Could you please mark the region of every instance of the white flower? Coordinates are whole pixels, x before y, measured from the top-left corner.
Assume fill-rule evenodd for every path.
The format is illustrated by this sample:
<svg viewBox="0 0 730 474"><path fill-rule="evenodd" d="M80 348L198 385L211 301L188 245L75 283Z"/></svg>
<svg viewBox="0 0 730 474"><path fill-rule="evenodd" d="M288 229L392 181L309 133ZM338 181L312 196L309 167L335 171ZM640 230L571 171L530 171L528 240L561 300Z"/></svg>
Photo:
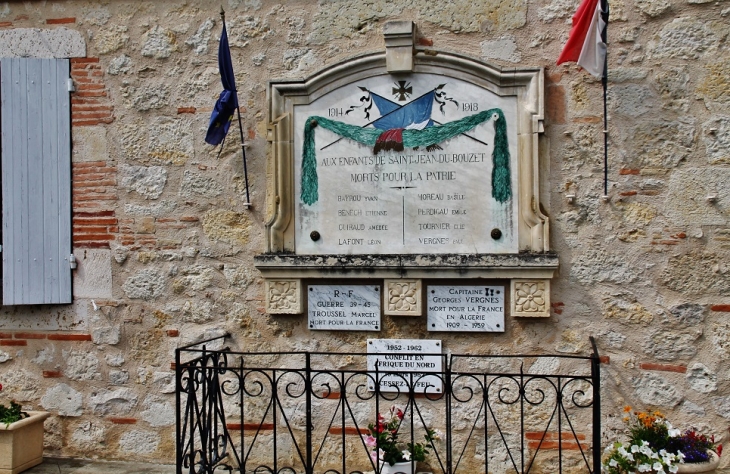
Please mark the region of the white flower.
<svg viewBox="0 0 730 474"><path fill-rule="evenodd" d="M652 469L651 465L647 464L640 464L638 467L638 471L641 472L651 472Z"/></svg>
<svg viewBox="0 0 730 474"><path fill-rule="evenodd" d="M669 429L668 432L668 436L671 437L677 437L681 435L681 431L678 429Z"/></svg>
<svg viewBox="0 0 730 474"><path fill-rule="evenodd" d="M407 449L402 451L402 455L404 459L404 460L409 461L411 460L411 454Z"/></svg>
<svg viewBox="0 0 730 474"><path fill-rule="evenodd" d="M627 457L628 453L629 454L623 446L622 444L617 450L619 454L623 457Z"/></svg>
<svg viewBox="0 0 730 474"><path fill-rule="evenodd" d="M618 462L614 459L610 459L609 464L610 467L616 467L618 466Z"/></svg>
<svg viewBox="0 0 730 474"><path fill-rule="evenodd" d="M675 474L677 473L679 469L678 466L674 465L671 465L669 468L669 472Z"/></svg>
<svg viewBox="0 0 730 474"><path fill-rule="evenodd" d="M640 449L638 445L632 445L631 448L630 447L632 453L636 453L639 452Z"/></svg>

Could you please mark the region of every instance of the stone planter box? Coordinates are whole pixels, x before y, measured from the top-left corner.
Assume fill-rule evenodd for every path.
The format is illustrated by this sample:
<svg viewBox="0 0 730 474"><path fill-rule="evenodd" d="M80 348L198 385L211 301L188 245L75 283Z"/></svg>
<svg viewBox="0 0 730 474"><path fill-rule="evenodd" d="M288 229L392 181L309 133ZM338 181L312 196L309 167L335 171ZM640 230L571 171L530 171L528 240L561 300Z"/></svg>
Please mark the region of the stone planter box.
<svg viewBox="0 0 730 474"><path fill-rule="evenodd" d="M44 429L43 422L50 414L46 412L31 412L29 417L8 425L0 423L0 474L18 474L42 462Z"/></svg>
<svg viewBox="0 0 730 474"><path fill-rule="evenodd" d="M710 455L710 460L705 463L694 463L678 464L678 474L701 473L707 473L714 472L719 465L720 461L720 457L713 451L707 451Z"/></svg>

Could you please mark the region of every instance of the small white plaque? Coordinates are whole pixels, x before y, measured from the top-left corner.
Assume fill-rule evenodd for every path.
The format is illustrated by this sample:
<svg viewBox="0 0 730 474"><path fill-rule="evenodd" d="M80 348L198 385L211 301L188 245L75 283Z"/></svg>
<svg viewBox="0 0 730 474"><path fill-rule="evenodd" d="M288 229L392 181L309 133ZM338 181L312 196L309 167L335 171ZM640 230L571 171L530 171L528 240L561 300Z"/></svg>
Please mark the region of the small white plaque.
<svg viewBox="0 0 730 474"><path fill-rule="evenodd" d="M505 332L505 317L504 300L505 288L501 286L429 286L427 292L428 315L427 321L428 331L473 332Z"/></svg>
<svg viewBox="0 0 730 474"><path fill-rule="evenodd" d="M308 290L308 328L315 330L380 331L381 302L380 287L371 285L309 285Z"/></svg>
<svg viewBox="0 0 730 474"><path fill-rule="evenodd" d="M381 392L407 392L409 386L413 386L416 393L443 393L443 383L440 377L426 374L430 372L442 372L441 340L400 339L369 339L367 348L368 355L367 362L372 378L369 382L369 390L374 391L376 378L375 370L378 363L378 369L377 378Z"/></svg>

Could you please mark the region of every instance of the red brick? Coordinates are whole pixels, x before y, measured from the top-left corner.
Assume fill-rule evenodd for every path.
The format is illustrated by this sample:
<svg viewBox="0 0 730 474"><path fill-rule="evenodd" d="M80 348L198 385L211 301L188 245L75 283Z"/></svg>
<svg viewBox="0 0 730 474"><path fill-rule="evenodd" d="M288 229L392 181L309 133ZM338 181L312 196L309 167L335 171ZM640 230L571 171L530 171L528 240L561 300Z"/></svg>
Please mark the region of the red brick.
<svg viewBox="0 0 730 474"><path fill-rule="evenodd" d="M620 192L619 195L625 197L637 195L639 193L636 191L626 191L624 192Z"/></svg>
<svg viewBox="0 0 730 474"><path fill-rule="evenodd" d="M90 233L99 235L100 234L105 234L108 232L113 232L111 228L107 227L80 226L74 226L73 231L74 235L79 234L86 234Z"/></svg>
<svg viewBox="0 0 730 474"><path fill-rule="evenodd" d="M48 334L48 340L65 341L91 341L92 339L91 334Z"/></svg>
<svg viewBox="0 0 730 474"><path fill-rule="evenodd" d="M566 95L564 87L559 85L553 85L545 88L546 93L545 108L547 117L550 123L557 124L564 124L567 122L566 105Z"/></svg>
<svg viewBox="0 0 730 474"><path fill-rule="evenodd" d="M175 329L168 329L166 332L168 337L178 337L179 335L179 330Z"/></svg>
<svg viewBox="0 0 730 474"><path fill-rule="evenodd" d="M170 365L171 370L175 370L176 369L176 365L173 361Z"/></svg>
<svg viewBox="0 0 730 474"><path fill-rule="evenodd" d="M74 163L73 166L74 169L79 168L93 168L104 167L107 165L107 161L89 161L91 162L86 162Z"/></svg>
<svg viewBox="0 0 730 474"><path fill-rule="evenodd" d="M730 312L730 304L720 304L718 305L712 305L711 308L712 311L723 312Z"/></svg>
<svg viewBox="0 0 730 474"><path fill-rule="evenodd" d="M13 336L17 339L46 339L47 334L41 333L40 333L18 332L16 332Z"/></svg>
<svg viewBox="0 0 730 474"><path fill-rule="evenodd" d="M638 175L640 174L640 170L638 169L631 169L623 168L619 170L619 174L622 175Z"/></svg>
<svg viewBox="0 0 730 474"><path fill-rule="evenodd" d="M74 201L91 201L110 200L115 201L118 199L116 195L110 195L112 194L107 195L98 193L93 193L93 194L74 196Z"/></svg>
<svg viewBox="0 0 730 474"><path fill-rule="evenodd" d="M74 242L97 241L109 241L114 240L114 236L110 234L77 234L75 232L73 238Z"/></svg>
<svg viewBox="0 0 730 474"><path fill-rule="evenodd" d="M660 371L682 373L686 373L688 367L681 365L664 364L652 363L641 363L640 368L644 370Z"/></svg>
<svg viewBox="0 0 730 474"><path fill-rule="evenodd" d="M199 220L199 218L195 216L181 216L179 220L183 222L198 222Z"/></svg>
<svg viewBox="0 0 730 474"><path fill-rule="evenodd" d="M543 441L541 444L540 441L528 441L528 448L530 449L537 450L538 448L541 450L562 449L563 450L578 450L582 448L583 451L587 451L591 448L586 444L581 444L579 448L578 443L570 441L563 441L561 444L557 441Z"/></svg>
<svg viewBox="0 0 730 474"><path fill-rule="evenodd" d="M344 431L342 427L329 427L328 433L334 435L343 435L343 431L345 435L356 435L361 436L370 434L369 430L365 429L359 429L355 427L349 426L345 426Z"/></svg>
<svg viewBox="0 0 730 474"><path fill-rule="evenodd" d="M554 431L550 431L546 432L539 431L529 432L529 431L524 433L527 440L542 440L544 435L544 440L558 440L558 432ZM574 440L576 439L582 441L586 440L586 435L582 433L576 433L574 437L573 432L566 432L564 431L560 433L560 438L564 440Z"/></svg>
<svg viewBox="0 0 730 474"><path fill-rule="evenodd" d="M609 364L610 362L610 356L605 355L603 356L599 356L599 359L600 363L605 364Z"/></svg>
<svg viewBox="0 0 730 474"><path fill-rule="evenodd" d="M685 239L686 237L686 233L682 232L680 232L678 233L670 236L673 238L678 239Z"/></svg>
<svg viewBox="0 0 730 474"><path fill-rule="evenodd" d="M81 217L85 218L92 217L98 217L115 216L115 210L109 210L107 211L82 212L74 212L73 215L75 217Z"/></svg>
<svg viewBox="0 0 730 474"><path fill-rule="evenodd" d="M96 63L100 62L98 57L81 57L79 58L71 58L70 61L73 64L81 64Z"/></svg>
<svg viewBox="0 0 730 474"><path fill-rule="evenodd" d="M178 107L177 112L179 114L193 114L196 112L196 108L194 107Z"/></svg>
<svg viewBox="0 0 730 474"><path fill-rule="evenodd" d="M48 371L44 370L41 375L45 378L58 378L62 377L62 372L60 371Z"/></svg>
<svg viewBox="0 0 730 474"><path fill-rule="evenodd" d="M11 22L6 21L4 22L0 22L0 27L10 27L14 24Z"/></svg>
<svg viewBox="0 0 730 474"><path fill-rule="evenodd" d="M72 126L93 126L103 124L108 124L113 122L113 118L111 116L110 118L102 119L77 120L72 120Z"/></svg>
<svg viewBox="0 0 730 474"><path fill-rule="evenodd" d="M78 91L74 93L77 97L104 97L107 95L106 91Z"/></svg>
<svg viewBox="0 0 730 474"><path fill-rule="evenodd" d="M77 91L82 90L103 90L105 86L104 85L104 84L97 81L90 81L78 84L77 89Z"/></svg>
<svg viewBox="0 0 730 474"><path fill-rule="evenodd" d="M107 177L107 179L100 179L96 180L86 179L74 179L74 188L82 188L98 186L103 186L112 187L116 186L117 182L116 178L112 177Z"/></svg>
<svg viewBox="0 0 730 474"><path fill-rule="evenodd" d="M660 243L664 245L677 245L680 243L676 240L663 240L658 243Z"/></svg>
<svg viewBox="0 0 730 474"><path fill-rule="evenodd" d="M70 17L66 18L47 19L45 23L49 25L58 24L66 24L75 23L77 19L73 17Z"/></svg>
<svg viewBox="0 0 730 474"><path fill-rule="evenodd" d="M111 105L105 104L79 104L72 107L73 112L98 112L105 111L110 112L114 109Z"/></svg>
<svg viewBox="0 0 730 474"><path fill-rule="evenodd" d="M130 424L134 424L138 423L136 418L114 417L109 417L108 420L115 424L123 424L127 425Z"/></svg>
<svg viewBox="0 0 730 474"><path fill-rule="evenodd" d="M28 20L30 16L23 14L21 15L19 15L14 18L15 21Z"/></svg>
<svg viewBox="0 0 730 474"><path fill-rule="evenodd" d="M550 84L559 83L562 79L563 74L559 71L546 71L545 77L546 81L546 84Z"/></svg>
<svg viewBox="0 0 730 474"><path fill-rule="evenodd" d="M10 339L13 337L12 333L6 333L0 332L0 339Z"/></svg>
<svg viewBox="0 0 730 474"><path fill-rule="evenodd" d="M341 397L341 393L339 392L330 392L328 393L323 393L319 395L321 398L328 399L340 399Z"/></svg>
<svg viewBox="0 0 730 474"><path fill-rule="evenodd" d="M422 46L433 46L433 44L434 44L432 39L426 38L420 37L422 38L418 38L418 44Z"/></svg>
<svg viewBox="0 0 730 474"><path fill-rule="evenodd" d="M103 249L110 248L110 246L109 241L105 241L101 242L89 241L91 242L86 242L80 243L76 245L75 246L80 249L99 248L105 248Z"/></svg>
<svg viewBox="0 0 730 474"><path fill-rule="evenodd" d="M111 118L111 113L102 111L100 112L85 111L87 112L72 112L72 120L77 122L89 120L94 119L102 119Z"/></svg>
<svg viewBox="0 0 730 474"><path fill-rule="evenodd" d="M551 307L552 307L554 312L559 315L563 313L563 309L565 305L563 302L555 302L551 303Z"/></svg>
<svg viewBox="0 0 730 474"><path fill-rule="evenodd" d="M28 341L24 340L20 340L2 339L4 340L0 340L0 346L26 346Z"/></svg>
<svg viewBox="0 0 730 474"><path fill-rule="evenodd" d="M271 423L264 423L260 424L256 423L244 423L243 425L240 423L227 423L226 426L229 430L241 430L252 431L273 430L275 426Z"/></svg>

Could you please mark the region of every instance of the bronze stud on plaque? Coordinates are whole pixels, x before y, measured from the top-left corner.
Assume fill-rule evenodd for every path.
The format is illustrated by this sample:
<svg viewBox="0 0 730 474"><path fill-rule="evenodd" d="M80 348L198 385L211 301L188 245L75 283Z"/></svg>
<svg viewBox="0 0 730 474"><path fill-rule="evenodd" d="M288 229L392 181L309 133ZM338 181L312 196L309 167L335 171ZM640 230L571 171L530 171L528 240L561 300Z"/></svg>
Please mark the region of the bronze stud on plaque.
<svg viewBox="0 0 730 474"><path fill-rule="evenodd" d="M501 238L502 237L502 233L500 229L496 228L491 231L491 237L495 240L497 240Z"/></svg>
<svg viewBox="0 0 730 474"><path fill-rule="evenodd" d="M315 230L310 233L310 238L315 242L319 240L321 236L319 232Z"/></svg>

